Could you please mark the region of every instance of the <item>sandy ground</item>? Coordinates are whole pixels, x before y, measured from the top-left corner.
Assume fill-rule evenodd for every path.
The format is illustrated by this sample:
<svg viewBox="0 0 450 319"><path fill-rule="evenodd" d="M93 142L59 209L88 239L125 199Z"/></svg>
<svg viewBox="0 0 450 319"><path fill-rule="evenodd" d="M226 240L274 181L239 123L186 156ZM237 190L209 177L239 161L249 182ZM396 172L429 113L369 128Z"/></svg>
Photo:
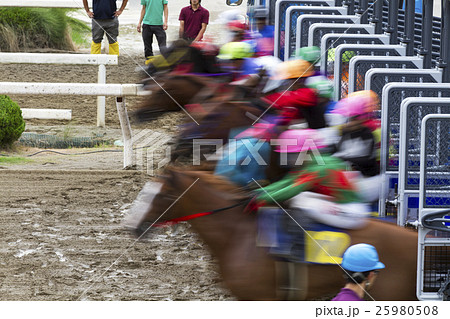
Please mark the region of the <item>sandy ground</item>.
<svg viewBox="0 0 450 319"><path fill-rule="evenodd" d="M13 152L8 152L9 157L19 156L26 159L17 163L0 163L0 280L0 300L229 300L233 298L222 286L215 262L196 234L190 231L187 224L155 231L149 239L137 243L119 224L144 183L151 178L142 171L122 170L122 154L120 147L104 146L91 149L73 149L54 150L68 155L46 152L26 157L42 150L30 147L16 146ZM122 138L113 100L108 102L106 118L107 128L96 128L96 98L76 97L47 97L11 96L22 107L73 108L73 118L72 122L44 121L27 121L27 132L43 133L56 135L89 136L101 134L105 139L113 141ZM2 69L3 81L39 81L71 82L74 78L78 82L96 82L96 67L12 65L3 65ZM108 68L107 82L112 83L134 83L140 80L134 72L136 64L132 57L120 57L120 66ZM175 135L180 114L171 114L149 125L133 125L133 132L147 129L167 135ZM130 110L136 107L137 100L129 99L128 104Z"/></svg>

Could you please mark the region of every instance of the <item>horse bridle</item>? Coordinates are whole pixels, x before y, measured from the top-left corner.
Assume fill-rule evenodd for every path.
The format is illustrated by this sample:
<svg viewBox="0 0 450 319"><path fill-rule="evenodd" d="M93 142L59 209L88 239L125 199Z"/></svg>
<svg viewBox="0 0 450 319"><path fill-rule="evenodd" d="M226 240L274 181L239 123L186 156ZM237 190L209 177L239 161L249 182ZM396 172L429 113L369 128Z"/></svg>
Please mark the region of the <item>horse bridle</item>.
<svg viewBox="0 0 450 319"><path fill-rule="evenodd" d="M251 199L246 199L248 200L245 200L229 206L205 212L198 213L187 215L182 217L174 218L160 223L156 223L152 226L155 227L163 227L173 225L183 221L186 221L205 216L210 215L228 210L239 206L246 205L247 205L250 200Z"/></svg>

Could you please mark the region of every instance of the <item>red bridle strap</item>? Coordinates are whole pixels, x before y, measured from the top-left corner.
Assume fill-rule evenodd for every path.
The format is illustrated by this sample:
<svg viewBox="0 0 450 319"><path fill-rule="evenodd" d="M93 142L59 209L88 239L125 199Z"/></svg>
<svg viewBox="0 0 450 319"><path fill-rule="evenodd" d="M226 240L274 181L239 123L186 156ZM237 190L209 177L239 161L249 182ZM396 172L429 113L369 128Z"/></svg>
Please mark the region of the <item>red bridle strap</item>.
<svg viewBox="0 0 450 319"><path fill-rule="evenodd" d="M203 213L199 213L185 216L168 220L163 222L154 224L153 227L162 227L176 224L183 221L186 221L200 217L208 215L210 215L214 212L201 212Z"/></svg>
<svg viewBox="0 0 450 319"><path fill-rule="evenodd" d="M244 201L230 206L206 212L197 213L185 216L172 219L163 222L157 223L154 224L153 227L161 227L173 225L183 221L186 221L205 216L231 209L245 204L248 202Z"/></svg>

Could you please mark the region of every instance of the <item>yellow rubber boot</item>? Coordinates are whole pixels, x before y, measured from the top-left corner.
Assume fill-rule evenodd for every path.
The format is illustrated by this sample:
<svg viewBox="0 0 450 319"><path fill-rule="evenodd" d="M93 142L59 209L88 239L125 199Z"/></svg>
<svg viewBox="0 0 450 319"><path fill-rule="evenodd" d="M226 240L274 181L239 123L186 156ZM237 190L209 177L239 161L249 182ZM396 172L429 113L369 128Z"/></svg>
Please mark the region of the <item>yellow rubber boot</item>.
<svg viewBox="0 0 450 319"><path fill-rule="evenodd" d="M101 54L101 42L99 43L92 42L91 45L91 54Z"/></svg>
<svg viewBox="0 0 450 319"><path fill-rule="evenodd" d="M119 56L119 46L118 42L114 42L116 43L109 44L109 54L111 55L115 55Z"/></svg>

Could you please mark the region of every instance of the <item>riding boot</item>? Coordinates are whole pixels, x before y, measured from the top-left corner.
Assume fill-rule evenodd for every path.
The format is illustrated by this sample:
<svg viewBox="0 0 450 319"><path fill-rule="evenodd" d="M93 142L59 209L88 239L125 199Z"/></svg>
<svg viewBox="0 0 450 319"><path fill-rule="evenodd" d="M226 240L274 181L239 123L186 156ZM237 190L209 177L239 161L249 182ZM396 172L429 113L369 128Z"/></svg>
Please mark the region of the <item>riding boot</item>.
<svg viewBox="0 0 450 319"><path fill-rule="evenodd" d="M111 55L115 55L119 56L119 46L118 42L114 42L116 43L110 43L109 46L109 54Z"/></svg>
<svg viewBox="0 0 450 319"><path fill-rule="evenodd" d="M92 42L91 45L91 54L101 54L101 42L99 43Z"/></svg>

